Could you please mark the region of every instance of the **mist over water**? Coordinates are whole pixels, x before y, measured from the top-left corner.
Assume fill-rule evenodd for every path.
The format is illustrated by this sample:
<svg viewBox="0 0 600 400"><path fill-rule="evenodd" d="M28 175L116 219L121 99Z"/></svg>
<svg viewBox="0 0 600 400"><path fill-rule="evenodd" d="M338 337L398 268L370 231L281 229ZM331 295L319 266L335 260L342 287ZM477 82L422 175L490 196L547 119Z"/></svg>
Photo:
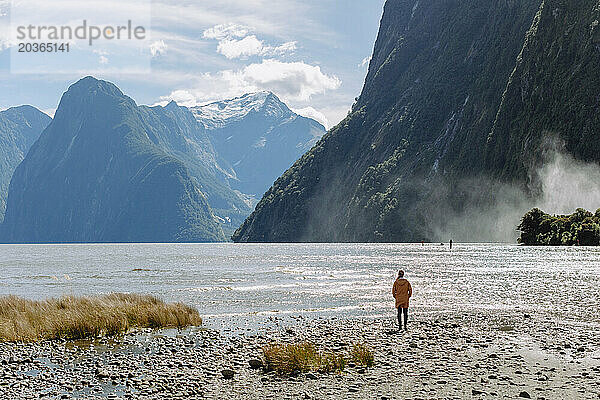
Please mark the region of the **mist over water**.
<svg viewBox="0 0 600 400"><path fill-rule="evenodd" d="M555 152L550 155L552 161L542 167L539 171L543 195L537 207L551 214L571 214L578 208L584 208L594 213L600 206L600 166L591 163L587 164L577 160L566 154Z"/></svg>
<svg viewBox="0 0 600 400"><path fill-rule="evenodd" d="M600 166L594 163L585 163L575 159L553 143L545 150L543 166L530 170L530 178L536 188L537 195L533 196L514 185L492 182L481 178L464 180L459 183L459 190L466 192L470 205L458 214L445 215L445 222L443 226L435 227L434 232L438 240L448 241L451 237L454 241L473 242L485 242L516 243L519 236L517 228L524 214L533 208L539 208L549 214L571 214L578 208L584 208L594 213L600 206ZM483 193L494 193L493 201L477 201Z"/></svg>

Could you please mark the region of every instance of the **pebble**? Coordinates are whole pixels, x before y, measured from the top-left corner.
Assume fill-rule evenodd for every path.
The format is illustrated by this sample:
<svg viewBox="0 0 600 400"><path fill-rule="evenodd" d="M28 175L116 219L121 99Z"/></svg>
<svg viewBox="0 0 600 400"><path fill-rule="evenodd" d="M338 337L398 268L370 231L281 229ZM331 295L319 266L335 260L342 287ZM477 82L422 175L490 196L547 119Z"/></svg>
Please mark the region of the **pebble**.
<svg viewBox="0 0 600 400"><path fill-rule="evenodd" d="M249 366L253 369L258 369L262 367L263 367L263 363L261 360L257 359L250 359L249 362Z"/></svg>
<svg viewBox="0 0 600 400"><path fill-rule="evenodd" d="M409 332L398 333L390 319L304 318L286 322L280 318L276 326L262 329L257 334L232 329L214 330L210 329L186 330L173 334L143 330L122 336L78 343L55 341L32 344L0 343L0 398L78 398L94 400L105 399L227 399L240 400L248 398L280 399L361 398L362 394L375 399L424 399L437 398L460 399L478 396L493 398L513 398L521 389L520 398L531 398L530 393L552 393L552 398L581 398L580 389L593 398L600 398L600 361L592 365L585 361L585 349L599 348L600 334L592 330L583 333L566 326L557 331L555 319L544 320L537 315L527 320L499 311L497 316L487 312L458 314L458 324L450 324L435 314L414 319ZM262 347L273 342L293 343L303 341L313 342L321 349L348 355L354 343L365 343L375 352L375 366L367 369L351 360L343 373L320 373L310 372L289 376L263 371ZM529 342L520 341L516 333L508 335L496 327L508 324L515 327L515 331L526 335L545 357L528 358ZM534 386L541 381L544 388ZM549 331L559 333L548 336Z"/></svg>
<svg viewBox="0 0 600 400"><path fill-rule="evenodd" d="M233 370L229 369L225 369L221 371L222 376L226 379L231 379L234 377L235 373Z"/></svg>

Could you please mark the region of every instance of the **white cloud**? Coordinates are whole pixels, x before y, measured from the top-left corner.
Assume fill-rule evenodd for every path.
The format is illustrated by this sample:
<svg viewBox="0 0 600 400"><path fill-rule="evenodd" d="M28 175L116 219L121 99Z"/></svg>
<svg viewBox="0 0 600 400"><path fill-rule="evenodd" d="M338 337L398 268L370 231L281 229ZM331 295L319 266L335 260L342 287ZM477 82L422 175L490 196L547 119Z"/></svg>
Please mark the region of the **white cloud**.
<svg viewBox="0 0 600 400"><path fill-rule="evenodd" d="M305 117L311 118L319 122L327 129L329 129L330 125L329 121L325 115L321 112L312 107L308 106L303 108L297 109L293 109L294 112Z"/></svg>
<svg viewBox="0 0 600 400"><path fill-rule="evenodd" d="M186 90L175 90L169 96L160 96L161 102L157 103L157 104L162 106L166 105L169 101L175 101L178 105L190 107L197 105L197 99L195 95L190 92Z"/></svg>
<svg viewBox="0 0 600 400"><path fill-rule="evenodd" d="M309 100L311 96L340 88L341 82L335 75L325 75L319 66L314 66L301 62L292 62L288 63L272 59L267 59L258 64L251 64L236 72L230 71L222 71L223 80L228 81L231 86L252 87L261 90L269 90L281 95L286 98L305 101Z"/></svg>
<svg viewBox="0 0 600 400"><path fill-rule="evenodd" d="M368 66L372 58L372 56L367 56L369 57L365 57L358 66L360 68L365 68L363 67Z"/></svg>
<svg viewBox="0 0 600 400"><path fill-rule="evenodd" d="M233 38L239 38L247 36L250 33L251 29L250 27L233 23L229 23L227 24L220 24L208 29L203 32L203 37L206 39L212 39L221 40Z"/></svg>
<svg viewBox="0 0 600 400"><path fill-rule="evenodd" d="M163 40L159 40L150 44L150 50L153 58L161 55L165 53L167 49L168 46L166 44Z"/></svg>
<svg viewBox="0 0 600 400"><path fill-rule="evenodd" d="M263 40L259 40L255 35L248 35L253 29L247 26L230 23L215 26L204 31L203 38L208 39L214 39L219 41L217 48L217 52L229 59L246 58L253 56L271 57L284 55L288 53L293 53L297 48L297 41L286 42L278 46L265 45Z"/></svg>
<svg viewBox="0 0 600 400"><path fill-rule="evenodd" d="M251 35L239 40L233 39L225 39L220 41L217 48L217 52L223 55L229 59L240 58L244 58L257 55L270 57L271 56L278 56L294 52L297 47L295 41L291 42L287 42L279 46L265 46L263 41L258 39L255 35Z"/></svg>
<svg viewBox="0 0 600 400"><path fill-rule="evenodd" d="M328 101L334 104L328 105L324 105L319 107L320 111L324 113L328 118L330 122L330 128L336 125L346 117L351 109L351 104L346 104L342 101L336 101L328 96ZM334 95L330 97L335 97Z"/></svg>
<svg viewBox="0 0 600 400"><path fill-rule="evenodd" d="M328 91L338 89L342 82L334 75L328 75L322 72L320 66L314 66L301 62L292 62L288 63L272 59L268 59L261 62L248 65L238 70L226 70L215 73L206 73L197 75L190 79L189 86L173 91L169 95L160 97L161 101L173 100L184 105L193 105L205 102L238 96L246 93L264 90L271 91L278 95L284 102L308 102L313 95L322 94Z"/></svg>
<svg viewBox="0 0 600 400"><path fill-rule="evenodd" d="M261 55L266 56L272 56L283 55L289 53L293 53L297 48L297 41L292 41L290 42L286 42L279 46L271 47L273 46L265 46L262 50Z"/></svg>
<svg viewBox="0 0 600 400"><path fill-rule="evenodd" d="M223 55L229 59L252 56L260 54L263 49L263 42L259 40L253 35L247 36L240 40L230 39L225 39L220 41L217 48L217 52Z"/></svg>
<svg viewBox="0 0 600 400"><path fill-rule="evenodd" d="M107 57L103 55L101 55L99 59L99 63L103 65L109 64L108 63L109 61Z"/></svg>

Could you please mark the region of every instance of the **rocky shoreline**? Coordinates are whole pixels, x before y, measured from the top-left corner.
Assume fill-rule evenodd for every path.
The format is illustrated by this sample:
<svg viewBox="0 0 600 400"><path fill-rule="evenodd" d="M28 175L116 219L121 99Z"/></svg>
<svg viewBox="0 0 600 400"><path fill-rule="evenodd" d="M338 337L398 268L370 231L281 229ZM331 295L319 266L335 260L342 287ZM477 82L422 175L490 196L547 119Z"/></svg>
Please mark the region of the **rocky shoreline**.
<svg viewBox="0 0 600 400"><path fill-rule="evenodd" d="M355 318L308 318L300 316L289 318L272 317L264 329L252 333L242 329L228 331L196 328L183 331L140 331L113 338L78 342L47 342L32 344L0 344L0 399L63 398L110 399L395 399L533 398L538 399L600 399L600 334L593 327L557 321L550 316L535 316L519 313L482 312L478 313L416 315L407 332L398 332L391 319ZM262 346L275 342L294 343L308 340L322 349L345 353L355 343L366 343L375 353L375 367L366 368L349 364L344 372L327 374L311 373L283 376L263 371L260 364Z"/></svg>

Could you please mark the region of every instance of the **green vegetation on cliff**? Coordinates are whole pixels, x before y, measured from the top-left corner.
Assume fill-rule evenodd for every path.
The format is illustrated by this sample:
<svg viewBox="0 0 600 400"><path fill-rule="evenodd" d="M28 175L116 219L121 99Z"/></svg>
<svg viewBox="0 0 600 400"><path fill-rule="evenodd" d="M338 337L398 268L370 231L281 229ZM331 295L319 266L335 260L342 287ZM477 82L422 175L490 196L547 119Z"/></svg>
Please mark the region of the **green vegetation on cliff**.
<svg viewBox="0 0 600 400"><path fill-rule="evenodd" d="M600 208L594 214L583 209L579 209L574 213L570 215L550 215L535 207L523 217L518 229L522 232L518 242L525 245L568 246L576 245L587 246L596 246L600 245Z"/></svg>
<svg viewBox="0 0 600 400"><path fill-rule="evenodd" d="M387 0L379 32L363 91L349 116L332 130L308 153L283 175L265 195L255 211L232 238L237 241L340 241L383 242L416 241L434 237L432 223L439 223L450 205L436 205L447 200L446 184L464 175L481 170L486 139L492 128L507 82L539 4L538 0L500 1L450 1L418 2L402 0ZM465 202L461 191L450 202L458 207Z"/></svg>
<svg viewBox="0 0 600 400"><path fill-rule="evenodd" d="M503 202L501 197L509 186L528 198L534 198L541 190L534 173L544 160L544 139L552 135L574 158L588 162L600 161L600 121L600 85L597 67L600 63L600 10L597 0L570 1L560 0L429 1L387 0L363 92L347 118L334 128L275 183L257 206L255 211L235 233L232 239L242 242L334 241L391 242L437 240L440 231L453 234L455 220L471 221L471 209L484 210ZM462 240L491 240L480 235ZM459 229L466 231L467 222L461 223Z"/></svg>

